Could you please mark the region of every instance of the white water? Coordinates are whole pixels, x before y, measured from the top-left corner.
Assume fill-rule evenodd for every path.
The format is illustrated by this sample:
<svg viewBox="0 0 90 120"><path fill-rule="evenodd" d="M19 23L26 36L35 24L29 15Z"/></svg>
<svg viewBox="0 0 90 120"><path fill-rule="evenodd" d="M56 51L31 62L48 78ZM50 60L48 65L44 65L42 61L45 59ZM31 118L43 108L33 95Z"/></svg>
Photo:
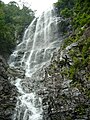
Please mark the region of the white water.
<svg viewBox="0 0 90 120"><path fill-rule="evenodd" d="M22 79L17 77L14 83L18 90L20 94L17 99L16 111L14 115L14 119L12 120L43 120L42 99L37 95L36 94L36 90L41 89L39 88L40 84L39 79L39 75L35 76L33 81L32 76L36 73L46 65L46 67L49 63L51 58L54 51L59 48L61 40L63 39L58 37L58 29L57 18L55 15L55 11L53 10L49 10L51 11L43 12L42 14L38 19L34 19L32 23L30 25L26 30L22 41L19 45L17 45L16 49L11 56L9 62L10 67L12 67L16 69L23 69L25 72L25 77ZM43 87L42 89L44 89Z"/></svg>

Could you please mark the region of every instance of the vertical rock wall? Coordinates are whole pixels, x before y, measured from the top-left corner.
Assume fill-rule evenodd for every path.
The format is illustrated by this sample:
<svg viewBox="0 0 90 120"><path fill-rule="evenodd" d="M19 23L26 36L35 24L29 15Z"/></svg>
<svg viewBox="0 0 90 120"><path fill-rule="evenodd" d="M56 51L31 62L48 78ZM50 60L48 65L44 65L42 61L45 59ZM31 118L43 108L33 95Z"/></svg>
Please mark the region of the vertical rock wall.
<svg viewBox="0 0 90 120"><path fill-rule="evenodd" d="M68 46L62 50L62 49L57 52L59 53L54 53L51 63L45 70L45 77L43 80L44 88L42 96L43 101L43 105L45 120L89 120L90 118L90 61L89 56L90 58L90 51L89 53L90 47L88 47L90 43L89 41L90 39L89 33L89 29L87 29L84 33L82 37L78 40L78 42L70 44L70 46ZM85 54L83 53L83 49L84 49L87 48ZM82 50L81 48L82 46ZM84 59L83 57L84 55Z"/></svg>
<svg viewBox="0 0 90 120"><path fill-rule="evenodd" d="M10 82L8 78L9 78L8 70L8 66L4 59L0 56L0 120L11 120L12 118L13 113L15 108L16 100L16 90L15 86L13 86Z"/></svg>

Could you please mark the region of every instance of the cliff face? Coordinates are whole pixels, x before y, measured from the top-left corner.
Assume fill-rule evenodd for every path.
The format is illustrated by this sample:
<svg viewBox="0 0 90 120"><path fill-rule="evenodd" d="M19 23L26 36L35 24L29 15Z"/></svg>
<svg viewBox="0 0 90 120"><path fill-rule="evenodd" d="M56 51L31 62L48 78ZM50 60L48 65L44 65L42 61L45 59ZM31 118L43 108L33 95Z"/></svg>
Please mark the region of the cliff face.
<svg viewBox="0 0 90 120"><path fill-rule="evenodd" d="M9 80L8 66L4 59L0 56L0 120L11 120L15 107L16 101L16 90L15 86L12 85Z"/></svg>
<svg viewBox="0 0 90 120"><path fill-rule="evenodd" d="M43 80L44 86L45 88L43 92L43 107L45 114L45 120L89 120L90 118L90 33L90 28L88 27L83 34L77 41L77 42L72 43L68 46L66 47L63 45L59 51L57 52L59 53L54 53L51 63L45 70L45 77ZM72 35L72 37L74 36L75 38L75 35Z"/></svg>

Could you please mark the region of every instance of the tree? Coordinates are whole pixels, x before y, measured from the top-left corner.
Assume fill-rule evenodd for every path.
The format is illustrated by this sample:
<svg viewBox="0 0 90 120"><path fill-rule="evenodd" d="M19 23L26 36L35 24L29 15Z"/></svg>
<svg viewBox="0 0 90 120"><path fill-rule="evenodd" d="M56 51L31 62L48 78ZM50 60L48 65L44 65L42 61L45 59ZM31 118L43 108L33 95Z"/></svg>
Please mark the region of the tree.
<svg viewBox="0 0 90 120"><path fill-rule="evenodd" d="M34 12L30 9L24 5L23 4L23 8L21 10L19 6L16 2L13 1L7 4L4 4L1 0L0 2L0 54L4 56L5 57L9 56L16 45L16 42L18 38L19 40L22 39L22 35L24 31L25 27L27 27L33 19L34 17Z"/></svg>

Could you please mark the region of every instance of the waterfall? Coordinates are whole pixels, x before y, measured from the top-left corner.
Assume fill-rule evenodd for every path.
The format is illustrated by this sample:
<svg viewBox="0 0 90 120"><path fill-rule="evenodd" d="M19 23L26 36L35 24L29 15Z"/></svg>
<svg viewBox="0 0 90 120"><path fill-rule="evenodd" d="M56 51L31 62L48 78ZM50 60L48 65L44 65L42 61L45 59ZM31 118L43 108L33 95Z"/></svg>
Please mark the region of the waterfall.
<svg viewBox="0 0 90 120"><path fill-rule="evenodd" d="M43 120L42 100L38 94L35 93L40 89L44 89L44 86L40 84L40 79L39 72L43 67L48 66L53 53L59 48L62 38L61 36L61 40L58 36L58 19L56 15L55 10L51 9L51 10L42 13L42 14L39 18L35 18L26 30L24 34L22 42L19 44L17 46L15 50L11 56L9 62L10 67L18 70L22 70L26 72L25 73L24 77L21 78L17 76L13 83L17 88L19 93L19 95L17 99L16 110L13 120Z"/></svg>

